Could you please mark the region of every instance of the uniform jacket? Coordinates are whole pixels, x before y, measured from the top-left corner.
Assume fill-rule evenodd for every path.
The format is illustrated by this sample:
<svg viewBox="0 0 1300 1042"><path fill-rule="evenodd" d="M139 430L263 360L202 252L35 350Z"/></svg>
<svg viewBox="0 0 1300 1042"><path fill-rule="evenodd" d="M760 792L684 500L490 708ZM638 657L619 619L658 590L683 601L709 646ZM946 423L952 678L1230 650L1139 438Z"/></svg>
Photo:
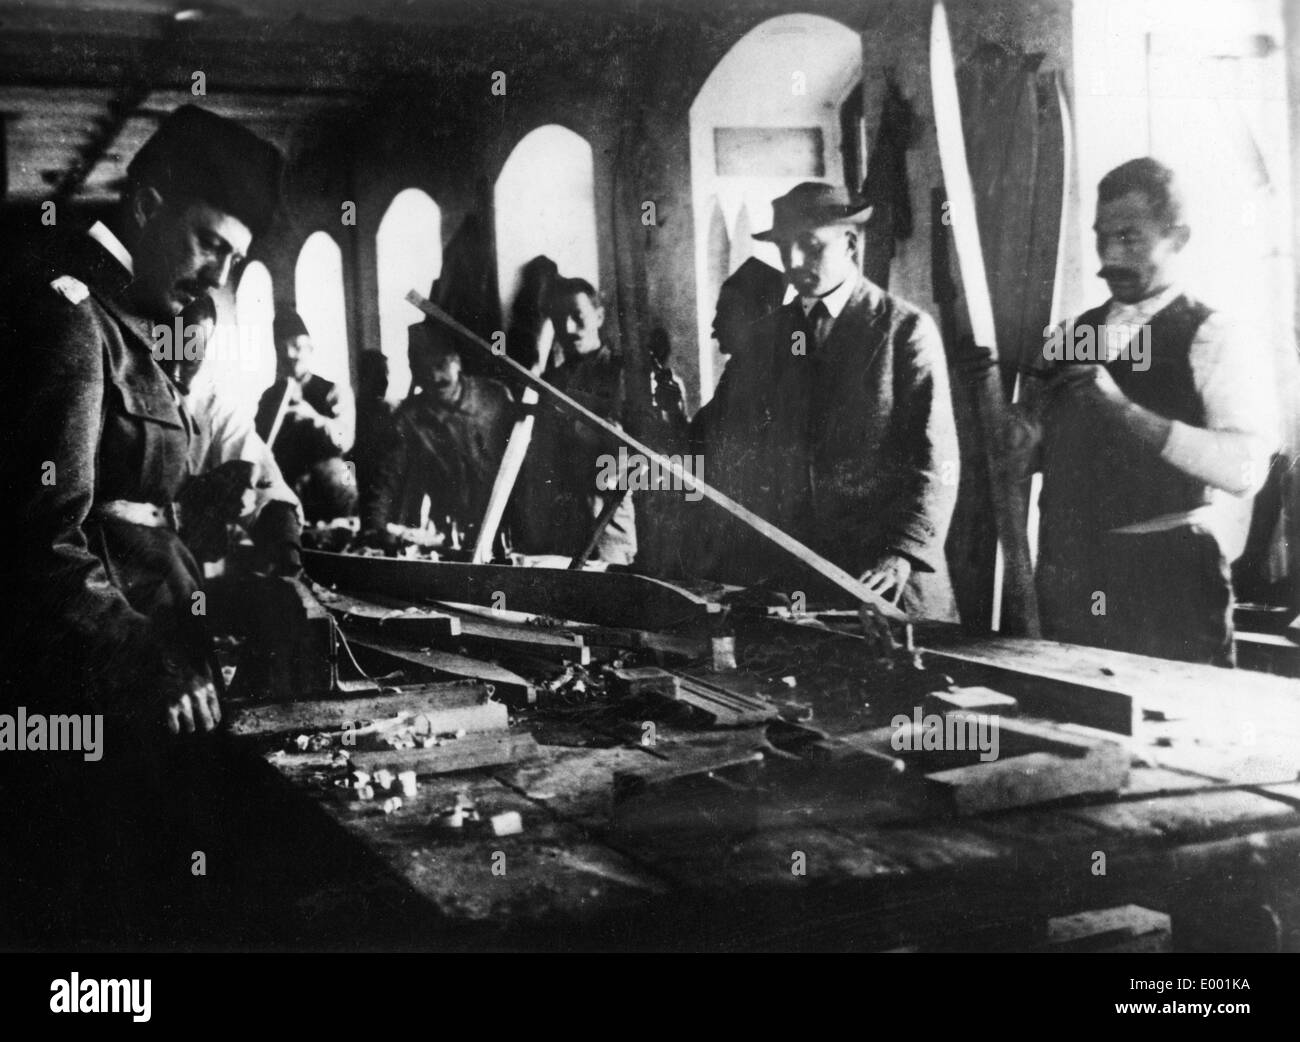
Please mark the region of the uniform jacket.
<svg viewBox="0 0 1300 1042"><path fill-rule="evenodd" d="M114 708L133 708L161 715L162 697L175 697L185 676L205 673L203 638L192 600L202 573L174 531L95 517L95 504L113 500L169 505L190 473L188 449L192 423L174 386L151 356L151 323L131 312L121 299L131 275L102 245L87 236L78 236L27 267L0 304L0 336L10 360L0 413L0 486L5 496L3 596L14 624L0 640L3 674L28 699L88 697Z"/></svg>
<svg viewBox="0 0 1300 1042"><path fill-rule="evenodd" d="M803 320L798 300L778 310L770 321L770 347L759 357L766 358L766 371L749 375L763 404L758 423L765 448L767 474L747 486L758 488L759 510L802 541L857 577L885 553L902 553L913 561L913 573L901 605L921 618L955 619L955 609L944 546L956 499L959 456L944 348L932 318L861 277L823 344L799 356L792 351L793 335Z"/></svg>
<svg viewBox="0 0 1300 1042"><path fill-rule="evenodd" d="M439 525L444 517L453 518L464 532L476 528L483 520L490 494L513 426L514 415L509 392L495 380L462 374L463 394L455 407L443 407L426 391L407 399L396 412L396 438L387 457L381 461L373 499L367 503L362 528L381 532L389 522L410 526L418 526L423 496L430 497L430 518Z"/></svg>

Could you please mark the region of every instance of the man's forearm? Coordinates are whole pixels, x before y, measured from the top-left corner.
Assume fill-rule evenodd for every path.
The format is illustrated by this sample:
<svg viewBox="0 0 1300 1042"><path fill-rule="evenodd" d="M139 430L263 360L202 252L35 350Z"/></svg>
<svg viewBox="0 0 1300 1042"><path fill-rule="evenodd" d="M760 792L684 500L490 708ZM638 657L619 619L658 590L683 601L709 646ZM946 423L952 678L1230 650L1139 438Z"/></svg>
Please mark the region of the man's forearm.
<svg viewBox="0 0 1300 1042"><path fill-rule="evenodd" d="M1245 496L1257 490L1267 472L1269 451L1264 439L1241 432L1206 429L1167 419L1129 400L1119 410L1117 417L1124 430L1145 450L1155 453L1178 470L1211 486L1234 495Z"/></svg>

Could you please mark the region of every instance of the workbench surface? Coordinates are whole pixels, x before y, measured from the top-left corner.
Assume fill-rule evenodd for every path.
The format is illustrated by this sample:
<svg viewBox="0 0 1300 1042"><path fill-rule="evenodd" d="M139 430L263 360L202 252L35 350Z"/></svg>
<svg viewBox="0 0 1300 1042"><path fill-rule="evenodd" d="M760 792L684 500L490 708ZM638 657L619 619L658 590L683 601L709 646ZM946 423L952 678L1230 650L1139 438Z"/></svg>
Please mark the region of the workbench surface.
<svg viewBox="0 0 1300 1042"><path fill-rule="evenodd" d="M1071 686L1116 733L1125 729L1113 696L1132 694L1130 735L1113 734L1132 758L1128 782L1119 794L1072 797L1043 805L961 817L933 804L907 775L853 779L774 752L772 724L723 730L658 719L650 746L642 722L598 703L550 709L544 703L511 711L511 730L535 736L540 754L528 761L420 778L418 794L389 815L378 800L351 800L331 781L330 754L285 751L289 706L246 705L235 712L231 730L304 801L324 813L321 826L361 850L430 916L429 948L455 939L472 945L698 949L1028 949L1046 945L1049 918L1132 904L1170 914L1178 948L1296 948L1300 939L1300 685L1284 679L1032 641L971 640L939 632L927 637L926 667L953 673L968 667L982 684L1045 691L1042 703L1022 696L1021 715L1046 718ZM715 763L734 764L628 804L614 800L616 773L681 772ZM513 810L522 817L523 833L496 837L482 825L454 831L433 827L460 795L469 798L483 820ZM812 724L834 737L851 733L861 721L815 709ZM409 707L411 699L393 695L394 710Z"/></svg>

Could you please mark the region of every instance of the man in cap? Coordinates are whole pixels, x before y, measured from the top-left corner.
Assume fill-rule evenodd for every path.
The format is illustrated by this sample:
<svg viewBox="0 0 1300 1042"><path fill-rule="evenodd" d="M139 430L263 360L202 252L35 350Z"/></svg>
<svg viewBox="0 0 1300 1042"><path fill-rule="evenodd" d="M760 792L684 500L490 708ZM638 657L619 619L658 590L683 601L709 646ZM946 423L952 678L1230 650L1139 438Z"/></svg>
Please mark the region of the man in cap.
<svg viewBox="0 0 1300 1042"><path fill-rule="evenodd" d="M278 199L283 157L244 126L187 105L168 116L127 166L127 182L114 214L66 238L61 223L39 256L26 257L0 297L0 339L24 357L2 384L0 485L9 499L3 520L5 628L0 637L0 712L79 723L81 752L53 750L31 730L25 755L2 754L6 797L0 804L0 833L24 837L2 852L9 900L2 927L45 943L81 942L101 930L121 941L124 929L176 929L184 849L216 853L220 830L209 831L224 790L221 784L190 784L213 765L217 747L156 741L157 734L211 731L221 720L203 625L206 603L199 566L180 538L174 504L191 473L188 448L195 425L180 395L153 356L155 325L171 326L184 307L222 286L270 224Z"/></svg>
<svg viewBox="0 0 1300 1042"><path fill-rule="evenodd" d="M172 505L190 472L187 446L194 426L178 392L151 355L154 323L166 324L195 299L225 285L256 237L267 230L278 200L282 158L275 148L241 126L195 106L184 106L168 116L127 167L127 183L114 217L50 246L9 288L0 322L7 343L22 345L30 364L17 367L5 382L3 486L11 497L6 547L11 563L3 595L19 625L9 630L1 670L17 692L49 692L51 697L88 697L103 708L165 721L173 732L213 729L221 717L196 613L201 572L177 535Z"/></svg>
<svg viewBox="0 0 1300 1042"><path fill-rule="evenodd" d="M381 462L373 497L368 501L361 524L366 541L387 548L395 544L388 532L388 523L417 528L425 496L430 500L429 517L452 545L457 538L464 544L480 526L515 419L510 393L496 380L464 373L456 345L438 328L426 321L409 327L409 356L413 392L396 411L396 441L387 458Z"/></svg>
<svg viewBox="0 0 1300 1042"><path fill-rule="evenodd" d="M306 509L312 497L335 507L324 511L307 509L308 520L327 520L349 511L356 490L330 489L346 471L333 463L353 448L355 428L355 408L350 390L312 372L311 365L314 348L307 326L295 310L283 306L277 309L273 326L277 363L277 378L260 399L255 421L257 432L271 446L286 481L299 492ZM305 495L309 486L315 494Z"/></svg>
<svg viewBox="0 0 1300 1042"><path fill-rule="evenodd" d="M774 227L754 237L778 244L788 280L798 295L774 314L758 343L767 375L762 389L763 429L774 472L770 500L755 505L798 539L857 577L873 591L896 601L920 618L953 619L955 607L943 548L956 497L958 453L945 353L937 328L928 315L870 282L860 274L858 255L862 225L871 212L835 186L808 181L774 202Z"/></svg>

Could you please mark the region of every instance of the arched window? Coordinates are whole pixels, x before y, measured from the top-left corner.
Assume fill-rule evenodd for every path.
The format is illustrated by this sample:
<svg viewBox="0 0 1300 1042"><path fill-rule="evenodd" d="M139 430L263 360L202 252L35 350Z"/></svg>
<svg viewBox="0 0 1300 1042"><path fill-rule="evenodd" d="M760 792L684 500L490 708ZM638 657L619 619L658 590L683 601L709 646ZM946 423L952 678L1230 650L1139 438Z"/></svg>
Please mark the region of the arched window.
<svg viewBox="0 0 1300 1042"><path fill-rule="evenodd" d="M254 409L262 391L275 380L275 361L273 334L274 298L272 277L265 265L258 261L250 261L243 269L234 295L235 309L235 330L222 333L222 343L235 343L239 360L235 366L224 360L219 373L214 375L234 396L233 400Z"/></svg>
<svg viewBox="0 0 1300 1042"><path fill-rule="evenodd" d="M712 315L722 281L751 255L778 268L782 267L776 246L751 239L752 233L771 227L771 200L808 179L844 184L840 109L862 79L862 50L859 35L833 19L803 13L773 17L743 36L714 68L690 108L692 191L695 218L701 398L711 397L721 362L711 338Z"/></svg>
<svg viewBox="0 0 1300 1042"><path fill-rule="evenodd" d="M314 372L330 380L351 387L342 252L330 234L317 230L308 237L299 254L295 269L295 292L298 312L309 332L315 349L312 366Z"/></svg>
<svg viewBox="0 0 1300 1042"><path fill-rule="evenodd" d="M422 319L422 314L404 298L412 288L427 296L435 279L440 275L442 264L441 211L432 198L421 189L409 188L400 192L393 198L380 223L376 239L381 348L389 362L389 399L399 401L409 392L410 378L407 350L407 328Z"/></svg>
<svg viewBox="0 0 1300 1042"><path fill-rule="evenodd" d="M553 123L536 128L520 140L504 164L495 186L496 244L503 313L508 314L518 287L520 270L527 261L540 254L550 256L564 276L584 278L599 288L597 229L594 190L594 164L591 146L579 134Z"/></svg>

